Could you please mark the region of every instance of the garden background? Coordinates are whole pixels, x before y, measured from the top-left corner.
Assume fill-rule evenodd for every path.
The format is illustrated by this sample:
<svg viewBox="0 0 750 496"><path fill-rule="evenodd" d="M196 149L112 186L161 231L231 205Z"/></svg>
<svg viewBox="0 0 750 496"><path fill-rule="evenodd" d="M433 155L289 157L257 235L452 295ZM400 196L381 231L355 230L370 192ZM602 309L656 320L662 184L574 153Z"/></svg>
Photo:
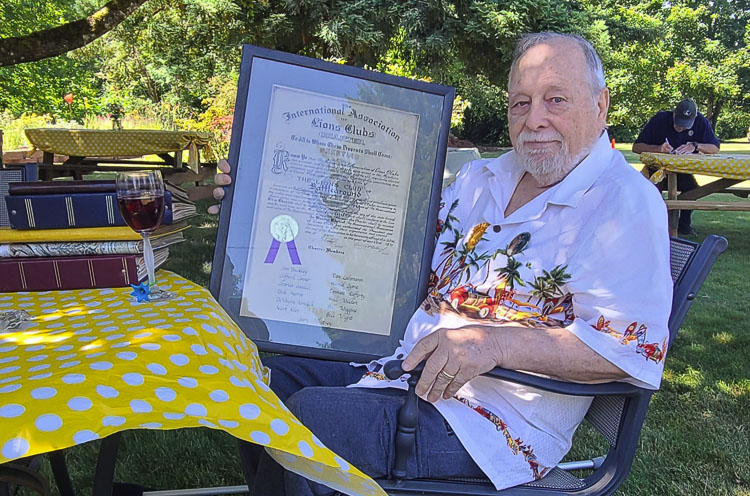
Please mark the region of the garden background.
<svg viewBox="0 0 750 496"><path fill-rule="evenodd" d="M112 0L105 5L105 0L3 0L0 10L0 129L5 130L6 150L25 143L25 137L14 130L41 125L67 125L71 119L88 127L110 127L108 116L123 110L125 127L185 128L212 132L225 150L231 124L242 43L247 43L455 86L457 94L452 133L480 145L508 146L505 120L507 97L504 90L513 43L520 33L543 30L579 33L591 40L601 54L612 95L609 133L619 141L631 141L649 117L659 110L670 109L684 97L694 98L722 140L746 136L750 122L750 27L750 0L360 0ZM117 8L135 10L111 31L77 49L52 58L6 66L28 52L44 51L42 44L9 43L11 39L89 16L90 25ZM78 26L73 32L51 33L42 40L60 51L71 37L87 35ZM68 105L63 96L73 93L73 102Z"/></svg>

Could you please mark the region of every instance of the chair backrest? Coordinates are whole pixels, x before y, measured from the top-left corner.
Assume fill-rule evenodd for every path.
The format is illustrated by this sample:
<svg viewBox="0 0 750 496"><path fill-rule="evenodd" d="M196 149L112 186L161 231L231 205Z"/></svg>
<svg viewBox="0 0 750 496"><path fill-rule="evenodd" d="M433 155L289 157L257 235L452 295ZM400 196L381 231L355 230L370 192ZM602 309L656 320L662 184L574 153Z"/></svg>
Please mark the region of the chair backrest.
<svg viewBox="0 0 750 496"><path fill-rule="evenodd" d="M720 236L708 235L700 245L677 238L671 238L671 259L673 279L675 283L673 294L672 308L668 325L670 332L670 339L670 347L685 317L697 294L718 256L726 250L728 246L727 240Z"/></svg>
<svg viewBox="0 0 750 496"><path fill-rule="evenodd" d="M0 227L9 227L10 224L5 199L11 182L30 181L37 180L37 164L22 164L20 165L10 165L3 167L0 166Z"/></svg>

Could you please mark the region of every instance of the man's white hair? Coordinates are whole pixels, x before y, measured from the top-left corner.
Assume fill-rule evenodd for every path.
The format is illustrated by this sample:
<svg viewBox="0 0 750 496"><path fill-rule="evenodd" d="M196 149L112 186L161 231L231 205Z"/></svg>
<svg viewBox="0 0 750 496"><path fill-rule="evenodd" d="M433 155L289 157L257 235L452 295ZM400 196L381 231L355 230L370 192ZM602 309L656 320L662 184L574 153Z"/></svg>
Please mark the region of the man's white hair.
<svg viewBox="0 0 750 496"><path fill-rule="evenodd" d="M511 72L517 70L519 62L522 57L528 50L537 45L544 43L552 43L565 40L575 42L581 49L585 57L589 73L591 92L596 100L601 92L606 86L603 68L601 60L594 47L584 38L578 35L549 32L542 32L523 35L518 41L513 52L511 67Z"/></svg>

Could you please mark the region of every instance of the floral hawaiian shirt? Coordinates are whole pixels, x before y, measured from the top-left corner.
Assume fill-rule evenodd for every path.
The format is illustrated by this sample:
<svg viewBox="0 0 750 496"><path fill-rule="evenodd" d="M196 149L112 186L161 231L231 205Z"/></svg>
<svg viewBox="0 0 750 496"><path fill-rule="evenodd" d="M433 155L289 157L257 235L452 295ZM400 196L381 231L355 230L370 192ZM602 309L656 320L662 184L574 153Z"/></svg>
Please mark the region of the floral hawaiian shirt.
<svg viewBox="0 0 750 496"><path fill-rule="evenodd" d="M429 296L411 319L400 346L392 356L370 363L368 371L356 387L405 387L403 381L387 381L378 369L393 356L407 354L420 338L439 328L455 328L478 323L499 327L510 320L539 327L560 325L630 376L625 381L654 390L659 387L668 340L667 323L671 305L672 285L669 266L669 245L666 208L657 189L626 162L622 154L612 149L605 131L587 157L563 180L505 218L504 211L524 171L511 151L498 158L471 162L460 171L455 182L444 191L439 217ZM435 404L475 461L499 489L541 478L562 459L570 448L572 436L590 406L591 398L571 397L480 376L463 386L453 398L440 400Z"/></svg>

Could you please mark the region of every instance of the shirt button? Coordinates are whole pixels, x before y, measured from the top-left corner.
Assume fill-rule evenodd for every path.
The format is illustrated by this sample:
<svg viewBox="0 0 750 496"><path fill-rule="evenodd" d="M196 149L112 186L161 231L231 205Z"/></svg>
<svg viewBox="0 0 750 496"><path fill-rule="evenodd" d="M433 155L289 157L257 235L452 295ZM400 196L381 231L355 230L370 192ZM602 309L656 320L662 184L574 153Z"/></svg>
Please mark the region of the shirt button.
<svg viewBox="0 0 750 496"><path fill-rule="evenodd" d="M499 233L501 230L501 226L499 225L495 225L493 226L493 230L495 233Z"/></svg>

